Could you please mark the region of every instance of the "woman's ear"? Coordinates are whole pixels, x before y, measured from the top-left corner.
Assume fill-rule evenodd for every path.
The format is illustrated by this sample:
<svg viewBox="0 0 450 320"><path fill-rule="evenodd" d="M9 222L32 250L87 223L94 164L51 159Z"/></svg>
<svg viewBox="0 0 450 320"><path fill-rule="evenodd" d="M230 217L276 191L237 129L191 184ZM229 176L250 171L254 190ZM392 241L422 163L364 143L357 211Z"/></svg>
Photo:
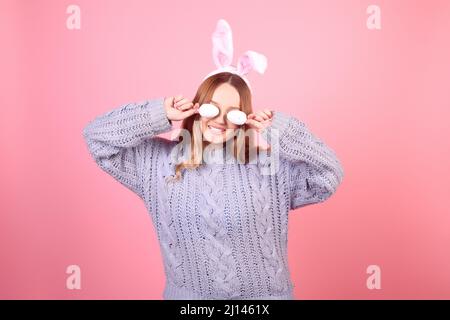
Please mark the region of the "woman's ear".
<svg viewBox="0 0 450 320"><path fill-rule="evenodd" d="M220 19L217 23L216 28L212 36L213 48L213 60L217 68L220 68L231 65L233 57L233 48L232 33L230 25L223 19Z"/></svg>

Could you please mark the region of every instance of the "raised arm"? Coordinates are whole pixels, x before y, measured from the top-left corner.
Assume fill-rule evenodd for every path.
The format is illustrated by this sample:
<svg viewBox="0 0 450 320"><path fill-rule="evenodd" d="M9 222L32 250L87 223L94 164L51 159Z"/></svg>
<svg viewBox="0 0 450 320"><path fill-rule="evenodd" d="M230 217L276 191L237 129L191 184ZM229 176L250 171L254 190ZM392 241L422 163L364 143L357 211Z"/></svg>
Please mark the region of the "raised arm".
<svg viewBox="0 0 450 320"><path fill-rule="evenodd" d="M158 151L162 138L157 141L149 138L153 138L157 135L169 131L172 127L172 122L168 119L164 103L164 98L157 98L137 103L131 103L123 105L102 115L98 116L86 125L83 130L83 135L90 153L93 158L102 169L142 198L142 186L139 177L139 170L137 162L138 157L143 157L148 148L153 148L153 154Z"/></svg>
<svg viewBox="0 0 450 320"><path fill-rule="evenodd" d="M304 123L300 121L296 118L280 111L272 111L273 115L271 125L261 131L261 136L270 143L272 148L277 148L280 158L287 164L289 176L290 202L290 208L294 209L308 205L324 201L330 197L337 189L343 178L344 172L341 164L333 150L311 132ZM278 137L276 141L270 141L270 137ZM270 133L275 129L276 133Z"/></svg>

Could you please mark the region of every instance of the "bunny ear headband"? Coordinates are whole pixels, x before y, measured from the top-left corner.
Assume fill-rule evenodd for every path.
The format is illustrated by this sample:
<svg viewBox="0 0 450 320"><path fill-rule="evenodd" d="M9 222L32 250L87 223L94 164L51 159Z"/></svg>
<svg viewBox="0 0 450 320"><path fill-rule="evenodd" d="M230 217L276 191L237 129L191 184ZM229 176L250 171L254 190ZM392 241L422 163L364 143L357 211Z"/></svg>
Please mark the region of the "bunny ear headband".
<svg viewBox="0 0 450 320"><path fill-rule="evenodd" d="M231 65L233 58L233 45L231 28L227 21L221 18L217 23L216 28L212 36L212 40L213 46L212 50L213 56L213 60L217 68L217 69L211 72L203 78L203 80L215 74L222 72L228 72L239 75L246 83L251 91L250 83L245 75L249 73L251 70L255 70L261 74L263 74L267 67L267 59L263 54L250 50L247 51L238 58L237 67Z"/></svg>

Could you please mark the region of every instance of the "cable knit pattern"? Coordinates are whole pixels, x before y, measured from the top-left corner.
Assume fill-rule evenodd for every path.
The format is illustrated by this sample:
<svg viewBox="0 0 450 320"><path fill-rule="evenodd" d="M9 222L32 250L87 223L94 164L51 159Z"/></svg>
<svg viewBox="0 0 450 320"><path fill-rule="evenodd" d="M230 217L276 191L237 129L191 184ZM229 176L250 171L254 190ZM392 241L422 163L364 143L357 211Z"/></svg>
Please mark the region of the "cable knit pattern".
<svg viewBox="0 0 450 320"><path fill-rule="evenodd" d="M172 188L172 184L168 182L166 178L175 173L169 169L172 163L165 160L159 161L162 170L160 179L161 183L153 187L159 188L159 198L158 196L159 210L158 215L160 218L160 229L161 235L160 244L164 253L163 257L165 260L166 271L171 279L180 286L182 286L182 280L180 275L182 262L181 249L177 236L175 227L176 223L173 213L173 208L170 207L169 196L173 194L171 192Z"/></svg>
<svg viewBox="0 0 450 320"><path fill-rule="evenodd" d="M212 164L198 168L197 172L202 176L204 182L203 189L200 193L201 199L201 204L200 213L203 219L205 240L205 251L209 264L209 271L215 288L219 290L217 298L222 298L231 299L239 297L240 293L240 283L236 273L235 259L233 258L231 240L227 233L226 214L224 210L224 199L223 194L225 193L224 186L224 165L220 164Z"/></svg>
<svg viewBox="0 0 450 320"><path fill-rule="evenodd" d="M249 165L250 171L254 178L254 185L251 187L256 191L252 194L255 207L255 209L258 214L257 224L258 235L260 240L261 250L264 260L265 269L272 280L270 282L274 293L279 294L287 290L283 263L280 252L278 252L274 238L275 233L273 221L272 195L273 193L271 189L271 178L274 176L263 175L262 170L268 166L268 158L263 158L255 171L254 165ZM282 225L283 233L287 226L288 225Z"/></svg>
<svg viewBox="0 0 450 320"><path fill-rule="evenodd" d="M175 151L178 143L156 136L172 129L172 123L168 121L162 97L137 103L126 104L96 117L85 126L83 134L88 150L98 166L143 200L155 226L159 241L166 275L166 284L163 294L164 299L293 299L293 287L287 261L287 240L288 212L293 209L324 201L335 193L343 178L343 169L333 150L311 133L304 124L295 118L275 110L272 124L262 131L262 135L272 146L272 156L263 157L257 164L225 163L206 163L193 170L184 170L181 181L167 181L168 176L173 175L178 156ZM267 175L269 168L278 169Z"/></svg>

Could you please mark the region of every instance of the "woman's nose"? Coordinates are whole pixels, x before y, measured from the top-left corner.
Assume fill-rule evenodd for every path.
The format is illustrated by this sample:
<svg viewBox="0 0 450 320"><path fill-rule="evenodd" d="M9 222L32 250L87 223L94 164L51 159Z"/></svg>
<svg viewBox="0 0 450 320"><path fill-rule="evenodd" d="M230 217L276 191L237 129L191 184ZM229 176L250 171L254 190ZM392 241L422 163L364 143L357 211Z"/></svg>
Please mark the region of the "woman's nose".
<svg viewBox="0 0 450 320"><path fill-rule="evenodd" d="M226 125L225 124L227 123L226 119L226 113L222 111L224 110L219 110L219 114L217 115L215 119L218 123Z"/></svg>

